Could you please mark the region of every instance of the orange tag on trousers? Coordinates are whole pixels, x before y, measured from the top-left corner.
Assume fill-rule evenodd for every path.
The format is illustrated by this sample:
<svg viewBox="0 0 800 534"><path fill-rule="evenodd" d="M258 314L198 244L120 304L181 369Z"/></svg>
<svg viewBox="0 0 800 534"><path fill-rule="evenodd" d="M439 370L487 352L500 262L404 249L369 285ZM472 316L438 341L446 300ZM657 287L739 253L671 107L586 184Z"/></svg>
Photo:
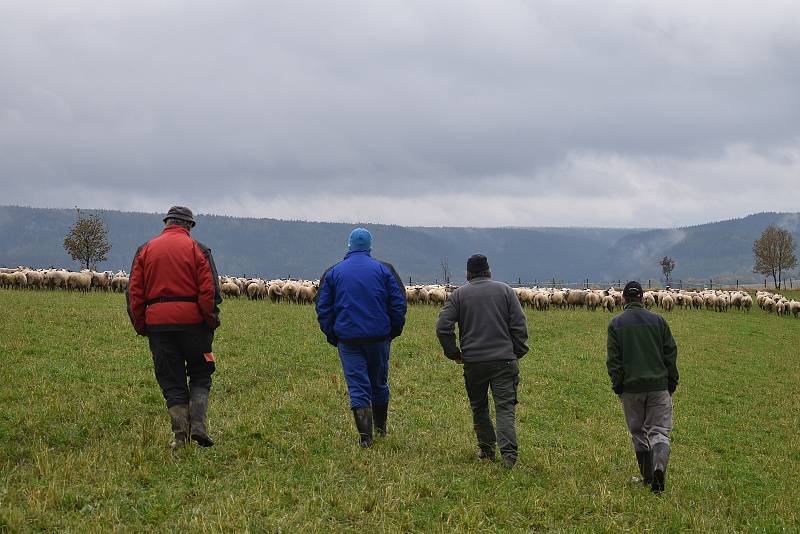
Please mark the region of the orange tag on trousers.
<svg viewBox="0 0 800 534"><path fill-rule="evenodd" d="M215 362L215 357L212 351L208 353L204 353L204 355L206 362Z"/></svg>

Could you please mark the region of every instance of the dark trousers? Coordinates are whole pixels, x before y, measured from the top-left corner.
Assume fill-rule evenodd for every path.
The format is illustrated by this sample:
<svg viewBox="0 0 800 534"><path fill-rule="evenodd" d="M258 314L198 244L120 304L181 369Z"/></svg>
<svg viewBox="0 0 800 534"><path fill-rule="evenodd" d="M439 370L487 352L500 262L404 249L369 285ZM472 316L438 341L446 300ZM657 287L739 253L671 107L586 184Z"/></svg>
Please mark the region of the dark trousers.
<svg viewBox="0 0 800 534"><path fill-rule="evenodd" d="M187 330L166 332L152 332L148 334L149 344L153 359L156 378L168 407L183 404L189 404L190 389L203 389L210 390L212 383L211 376L215 370L212 350L213 332L198 327Z"/></svg>
<svg viewBox="0 0 800 534"><path fill-rule="evenodd" d="M391 341L356 345L350 345L343 343L338 343L338 349L352 408L368 407L372 405L388 405L390 396L388 380L390 347Z"/></svg>
<svg viewBox="0 0 800 534"><path fill-rule="evenodd" d="M464 376L466 389L472 411L474 427L479 446L483 451L493 454L496 440L499 445L502 456L517 459L517 443L515 427L515 409L517 402L517 390L519 382L519 368L517 360L500 360L488 362L464 364ZM496 435L490 416L488 402L488 389L491 388L495 409L497 428Z"/></svg>

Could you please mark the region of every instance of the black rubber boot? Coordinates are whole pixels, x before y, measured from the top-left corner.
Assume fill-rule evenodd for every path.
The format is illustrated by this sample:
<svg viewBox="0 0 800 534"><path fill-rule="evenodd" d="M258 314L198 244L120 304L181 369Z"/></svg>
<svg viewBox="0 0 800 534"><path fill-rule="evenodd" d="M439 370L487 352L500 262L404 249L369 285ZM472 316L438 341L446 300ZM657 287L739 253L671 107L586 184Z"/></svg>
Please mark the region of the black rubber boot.
<svg viewBox="0 0 800 534"><path fill-rule="evenodd" d="M373 412L371 407L352 408L356 426L359 433L360 441L360 446L363 448L368 448L372 446L373 440Z"/></svg>
<svg viewBox="0 0 800 534"><path fill-rule="evenodd" d="M200 446L209 447L215 444L208 435L206 426L209 390L205 389L192 389L190 393L190 402L189 409L190 411L191 439L197 442Z"/></svg>
<svg viewBox="0 0 800 534"><path fill-rule="evenodd" d="M495 452L482 449L479 449L476 455L477 459L483 461L495 462Z"/></svg>
<svg viewBox="0 0 800 534"><path fill-rule="evenodd" d="M388 404L386 405L373 405L372 409L373 411L374 425L375 431L378 436L386 436L387 432L387 424L388 408Z"/></svg>
<svg viewBox="0 0 800 534"><path fill-rule="evenodd" d="M189 406L185 404L171 406L167 409L170 416L173 434L173 438L170 444L170 448L175 451L185 446L189 435Z"/></svg>
<svg viewBox="0 0 800 534"><path fill-rule="evenodd" d="M651 491L655 493L660 493L664 491L665 487L665 479L670 451L670 445L666 443L657 443L652 448L652 459L653 473L651 485Z"/></svg>
<svg viewBox="0 0 800 534"><path fill-rule="evenodd" d="M648 451L635 451L641 477L641 482L649 486L652 482L652 458L651 451L647 450Z"/></svg>
<svg viewBox="0 0 800 534"><path fill-rule="evenodd" d="M518 459L514 456L509 455L505 455L504 457L503 455L503 466L508 469L512 469L516 463Z"/></svg>
<svg viewBox="0 0 800 534"><path fill-rule="evenodd" d="M479 449L478 456L479 459L484 460L495 461L496 434L493 427L488 422L488 426L484 427L480 425L474 425L474 430L476 434Z"/></svg>

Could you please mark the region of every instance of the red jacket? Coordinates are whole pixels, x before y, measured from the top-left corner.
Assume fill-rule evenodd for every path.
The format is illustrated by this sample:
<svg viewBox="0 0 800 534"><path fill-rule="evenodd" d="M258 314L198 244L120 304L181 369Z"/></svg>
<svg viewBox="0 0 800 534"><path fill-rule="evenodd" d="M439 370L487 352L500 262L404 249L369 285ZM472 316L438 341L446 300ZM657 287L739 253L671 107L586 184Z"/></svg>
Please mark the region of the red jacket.
<svg viewBox="0 0 800 534"><path fill-rule="evenodd" d="M165 228L160 235L147 242L137 250L132 264L127 293L128 313L136 332L141 336L153 331L181 330L190 326L205 325L212 330L219 326L219 306L221 299L217 271L209 248L191 238L187 230L179 226L172 225Z"/></svg>

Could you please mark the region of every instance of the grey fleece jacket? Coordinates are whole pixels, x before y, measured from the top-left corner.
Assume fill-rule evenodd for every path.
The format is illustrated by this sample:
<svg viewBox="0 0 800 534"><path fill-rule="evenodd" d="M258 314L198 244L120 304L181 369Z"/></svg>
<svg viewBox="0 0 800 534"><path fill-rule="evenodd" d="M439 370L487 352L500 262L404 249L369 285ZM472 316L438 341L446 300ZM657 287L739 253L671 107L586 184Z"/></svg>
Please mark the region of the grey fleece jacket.
<svg viewBox="0 0 800 534"><path fill-rule="evenodd" d="M505 284L486 277L478 277L453 292L440 313L436 325L436 332L446 356L451 359L462 357L465 363L474 363L501 360L513 360L523 357L529 350L527 344L528 334L526 318L518 299L512 288ZM455 340L455 326L458 322L460 349Z"/></svg>

